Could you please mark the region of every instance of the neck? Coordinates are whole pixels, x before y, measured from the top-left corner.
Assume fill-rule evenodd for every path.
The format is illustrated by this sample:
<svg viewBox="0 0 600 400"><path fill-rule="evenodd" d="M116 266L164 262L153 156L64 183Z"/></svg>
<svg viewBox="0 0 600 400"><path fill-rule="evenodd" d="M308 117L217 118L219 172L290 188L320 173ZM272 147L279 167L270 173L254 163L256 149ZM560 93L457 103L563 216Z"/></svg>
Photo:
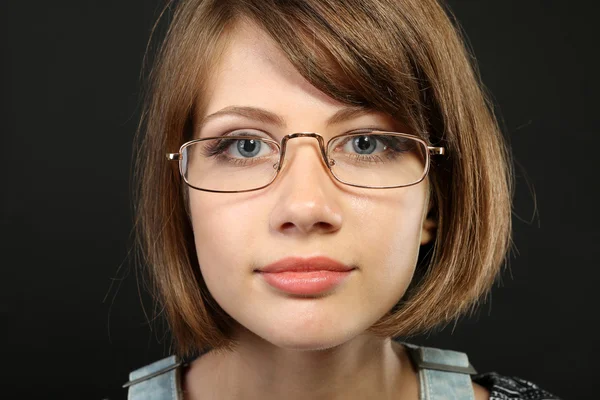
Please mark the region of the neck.
<svg viewBox="0 0 600 400"><path fill-rule="evenodd" d="M192 368L186 378L186 388L191 395L190 399L197 398L192 394L209 398L207 390L209 386L215 398L261 399L265 400L285 398L287 400L306 399L325 400L343 399L348 400L370 398L384 399L401 398L417 398L417 384L416 377L404 348L388 338L384 339L368 334L361 335L343 344L329 349L308 351L279 348L249 333L239 335L238 345L233 352L212 352L197 360L201 366L203 360L205 368Z"/></svg>

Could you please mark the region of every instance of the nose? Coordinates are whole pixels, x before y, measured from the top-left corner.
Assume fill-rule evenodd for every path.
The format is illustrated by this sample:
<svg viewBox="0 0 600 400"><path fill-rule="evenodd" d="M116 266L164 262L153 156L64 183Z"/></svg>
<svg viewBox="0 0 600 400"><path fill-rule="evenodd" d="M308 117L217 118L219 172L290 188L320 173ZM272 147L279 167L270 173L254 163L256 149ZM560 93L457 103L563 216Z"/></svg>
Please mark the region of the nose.
<svg viewBox="0 0 600 400"><path fill-rule="evenodd" d="M297 138L288 142L284 163L273 189L277 194L277 200L270 216L270 228L284 234L291 235L295 234L304 235L319 233L325 234L336 232L341 228L343 219L339 201L340 191L329 175L328 170L323 161L318 144L314 138Z"/></svg>

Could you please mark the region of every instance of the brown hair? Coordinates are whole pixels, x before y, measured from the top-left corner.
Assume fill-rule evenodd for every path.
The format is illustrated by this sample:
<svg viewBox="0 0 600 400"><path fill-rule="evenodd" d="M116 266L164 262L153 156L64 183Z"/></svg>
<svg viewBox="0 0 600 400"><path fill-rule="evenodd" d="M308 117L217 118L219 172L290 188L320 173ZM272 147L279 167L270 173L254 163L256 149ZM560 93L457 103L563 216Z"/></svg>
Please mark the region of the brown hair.
<svg viewBox="0 0 600 400"><path fill-rule="evenodd" d="M137 160L138 196L136 204L138 237L159 303L163 308L179 353L183 355L210 348L229 347L232 343L228 333L233 321L212 298L201 276L185 202L186 189L175 167L167 162L165 153L176 149L190 137L194 110L203 99L198 96L225 46L228 32L241 17L252 20L274 39L298 71L319 90L344 103L368 107L388 114L401 121L431 144L446 147L447 155L433 164L430 171L433 205L431 215L437 222L437 233L430 251L421 255L416 277L401 302L369 330L380 336L408 336L451 321L472 308L489 290L502 264L510 242L512 178L508 153L490 106L485 97L462 40L447 11L435 0L183 0L176 5L172 20L149 77L151 86L141 124L142 139Z"/></svg>

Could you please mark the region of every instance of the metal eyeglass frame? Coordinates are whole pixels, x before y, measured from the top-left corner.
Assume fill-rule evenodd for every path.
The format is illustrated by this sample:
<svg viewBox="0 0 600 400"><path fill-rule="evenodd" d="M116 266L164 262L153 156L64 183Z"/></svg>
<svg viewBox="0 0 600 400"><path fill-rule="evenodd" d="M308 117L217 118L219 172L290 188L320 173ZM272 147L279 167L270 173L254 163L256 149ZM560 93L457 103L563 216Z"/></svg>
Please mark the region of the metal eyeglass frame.
<svg viewBox="0 0 600 400"><path fill-rule="evenodd" d="M189 141L183 144L180 148L178 153L167 153L166 156L169 161L178 161L180 175L188 186L194 189L207 192L220 193L241 193L254 191L263 189L273 183L277 178L282 168L288 141L293 138L306 137L314 138L318 141L322 158L329 171L330 175L337 181L343 184L354 187L373 189L388 189L412 186L418 184L427 176L430 166L430 155L444 155L446 152L444 147L436 147L430 146L423 140L415 135L397 132L377 131L369 131L367 132L357 132L341 134L333 137L325 144L324 139L321 135L313 132L302 132L290 134L283 137L280 143L272 139L249 135L208 137ZM371 187L371 186L358 185L346 182L336 176L331 167L336 164L333 159L328 160L326 149L332 141L345 136L360 136L362 135L366 136L375 135L389 135L393 136L404 137L415 140L423 144L428 151L426 153L426 163L423 175L417 181L404 185ZM229 138L235 140L260 140L264 142L273 144L280 150L276 173L270 182L257 188L233 191L229 191L205 189L194 186L188 182L183 171L183 150L187 147L202 141L218 139L227 139Z"/></svg>

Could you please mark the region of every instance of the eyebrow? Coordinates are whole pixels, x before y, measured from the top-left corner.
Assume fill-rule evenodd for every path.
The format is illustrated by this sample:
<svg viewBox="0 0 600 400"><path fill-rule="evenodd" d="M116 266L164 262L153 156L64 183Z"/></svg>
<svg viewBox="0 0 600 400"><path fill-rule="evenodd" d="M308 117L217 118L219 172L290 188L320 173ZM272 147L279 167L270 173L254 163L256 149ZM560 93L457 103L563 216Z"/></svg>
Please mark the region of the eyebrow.
<svg viewBox="0 0 600 400"><path fill-rule="evenodd" d="M246 106L229 106L218 111L203 118L198 125L196 129L201 129L210 121L217 118L228 115L239 116L255 120L259 122L270 124L278 127L285 128L286 124L285 120L280 116L267 110L261 108ZM333 125L373 112L369 108L357 106L350 106L339 110L326 121L326 125Z"/></svg>
<svg viewBox="0 0 600 400"><path fill-rule="evenodd" d="M224 116L230 115L239 116L274 125L281 127L285 127L285 121L278 115L264 109L254 107L242 106L229 106L218 111L203 118L198 125L198 129L200 129L206 125L211 120Z"/></svg>

